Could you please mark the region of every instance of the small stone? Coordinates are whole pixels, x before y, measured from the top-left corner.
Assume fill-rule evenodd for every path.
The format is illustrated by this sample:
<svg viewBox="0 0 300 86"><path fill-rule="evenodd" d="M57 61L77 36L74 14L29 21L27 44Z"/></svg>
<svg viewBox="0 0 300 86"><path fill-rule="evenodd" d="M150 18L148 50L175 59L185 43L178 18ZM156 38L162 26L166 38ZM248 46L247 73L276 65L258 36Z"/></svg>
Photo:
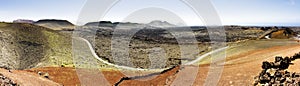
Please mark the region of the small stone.
<svg viewBox="0 0 300 86"><path fill-rule="evenodd" d="M43 75L43 73L39 71L38 73L39 75Z"/></svg>
<svg viewBox="0 0 300 86"><path fill-rule="evenodd" d="M233 84L233 81L228 82L231 84Z"/></svg>
<svg viewBox="0 0 300 86"><path fill-rule="evenodd" d="M45 78L50 79L49 75L50 74L46 73L44 75Z"/></svg>

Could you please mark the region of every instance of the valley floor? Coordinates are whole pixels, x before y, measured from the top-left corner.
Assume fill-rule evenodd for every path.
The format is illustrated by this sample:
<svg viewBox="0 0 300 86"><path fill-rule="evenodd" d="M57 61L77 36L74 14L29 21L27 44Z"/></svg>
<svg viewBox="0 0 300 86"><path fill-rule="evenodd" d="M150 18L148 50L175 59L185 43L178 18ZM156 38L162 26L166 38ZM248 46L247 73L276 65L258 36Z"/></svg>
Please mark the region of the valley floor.
<svg viewBox="0 0 300 86"><path fill-rule="evenodd" d="M242 43L238 43L230 46L226 51L226 63L223 72L222 71L218 85L224 86L235 85L252 85L255 77L262 71L261 66L263 61L273 61L275 56L291 56L296 53L300 52L300 44L295 41L291 40L251 40ZM203 85L207 77L210 67L208 59L204 59L204 61L200 62L200 66L193 65L181 67L181 68L177 67L165 72L157 74L156 77L139 78L139 80L132 80L131 81L132 77L126 77L121 71L105 69L101 71L98 69L78 69L67 67L52 67L36 68L28 70L22 71L22 73L26 74L28 73L33 74L37 74L37 72L45 72L49 73L50 79L56 82L65 86L69 86L80 85L80 83L89 83L86 85L113 85L119 82L119 85L123 86L142 85L160 85L158 86L166 85L170 85L182 70L187 69L195 69L199 66L197 77L194 83L195 86ZM289 71L294 72L300 72L300 61L296 60L292 66L290 66ZM15 80L19 83L25 83L13 78L20 78L15 76L7 75L9 77ZM43 79L37 78L37 80L32 80L33 82L41 80L43 81ZM3 73L1 69L0 73L6 74L8 73ZM11 72L14 73L19 74L20 72ZM123 81L119 81L123 78ZM22 75L19 76L22 78ZM78 77L79 74L80 80Z"/></svg>

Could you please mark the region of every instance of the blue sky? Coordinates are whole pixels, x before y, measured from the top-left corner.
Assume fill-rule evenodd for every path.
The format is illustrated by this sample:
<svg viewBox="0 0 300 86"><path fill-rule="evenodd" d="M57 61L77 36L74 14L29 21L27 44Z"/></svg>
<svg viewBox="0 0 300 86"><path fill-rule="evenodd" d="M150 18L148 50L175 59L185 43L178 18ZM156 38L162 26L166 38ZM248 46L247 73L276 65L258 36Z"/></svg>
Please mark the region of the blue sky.
<svg viewBox="0 0 300 86"><path fill-rule="evenodd" d="M73 22L77 20L77 17L79 13L85 2L85 0L0 0L0 21L12 21L16 19L31 19L35 20L44 19L64 19L69 20Z"/></svg>
<svg viewBox="0 0 300 86"><path fill-rule="evenodd" d="M222 24L227 25L279 25L296 26L300 26L300 0L211 0L221 20ZM152 20L150 19L157 20L161 19L175 24L184 23L187 25L201 25L201 17L200 19L194 14L192 10L183 4L179 1L175 0L122 0L116 5L111 9L103 19L103 20L139 22L146 23ZM82 9L85 4L86 0L0 0L0 21L5 21L9 22L18 19L30 19L34 20L45 19L65 19L70 21L74 23L78 23L77 19ZM150 1L153 1L157 4L153 4L152 7L161 8L165 8L157 11L150 10L148 8L148 13L142 9ZM157 14L162 14L165 16L151 14L151 12ZM100 19L92 19L89 21L96 21ZM167 10L171 12L162 12ZM167 13L173 13L177 15L175 15ZM145 16L153 16L149 17L145 18ZM140 18L144 18L142 22ZM138 16L135 18L132 16Z"/></svg>
<svg viewBox="0 0 300 86"><path fill-rule="evenodd" d="M300 1L298 0L225 0L213 0L213 2L220 15L224 21L224 23L246 24L256 24L260 25L264 24L269 25L267 24L273 25L271 24L282 25L290 25L288 24L296 25L300 25ZM230 3L227 1L231 1Z"/></svg>

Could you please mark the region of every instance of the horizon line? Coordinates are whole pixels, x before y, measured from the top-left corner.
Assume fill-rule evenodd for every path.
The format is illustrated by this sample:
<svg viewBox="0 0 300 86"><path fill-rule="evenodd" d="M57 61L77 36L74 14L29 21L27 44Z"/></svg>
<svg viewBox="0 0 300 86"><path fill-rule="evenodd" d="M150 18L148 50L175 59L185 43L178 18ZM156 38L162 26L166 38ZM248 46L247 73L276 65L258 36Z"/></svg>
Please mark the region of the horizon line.
<svg viewBox="0 0 300 86"><path fill-rule="evenodd" d="M300 23L259 23L261 24L257 23L243 23L239 24L223 24L220 26L259 26L270 27L274 26L283 27L300 27ZM133 23L146 24L148 23L135 22L131 22L125 21L127 22L121 21L114 21L106 20L92 21L80 24L77 24L81 22L66 20L68 19L39 19L37 20L32 20L32 21L36 22L40 20L65 20L77 26L83 26L88 23L95 22L105 21L109 21L113 23L119 22L124 23ZM18 20L30 20L32 19L14 19L16 20L4 21L0 21L0 22L13 23L13 21ZM208 25L178 25L174 24L172 25L181 26L210 26ZM162 21L164 22L165 20L158 20L158 21ZM156 19L152 21L157 21ZM165 22L169 23L169 21L167 21ZM170 24L172 24L171 22ZM216 26L218 26L217 24Z"/></svg>

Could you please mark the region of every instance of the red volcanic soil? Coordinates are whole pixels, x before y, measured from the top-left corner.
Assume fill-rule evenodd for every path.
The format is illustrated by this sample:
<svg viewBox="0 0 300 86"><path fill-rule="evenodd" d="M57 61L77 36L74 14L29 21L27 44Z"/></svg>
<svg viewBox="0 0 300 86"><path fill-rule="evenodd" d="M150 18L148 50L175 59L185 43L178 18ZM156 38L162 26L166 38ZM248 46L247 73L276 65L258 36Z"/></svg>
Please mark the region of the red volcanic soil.
<svg viewBox="0 0 300 86"><path fill-rule="evenodd" d="M69 86L80 85L80 83L86 83L84 84L88 86L93 85L105 85L103 82L101 84L101 80L105 80L105 78L108 82L106 85L114 85L116 83L123 77L125 77L125 75L118 71L101 71L101 73L105 76L103 77L99 76L97 77L99 70L83 69L79 69L77 70L81 71L79 75L82 76L80 80L79 79L77 75L76 70L75 68L59 67L48 67L46 68L40 68L28 70L28 71L33 72L42 71L40 72L45 72L49 73L51 79L56 82L64 85L65 86ZM165 84L168 78L174 74L179 68L177 67L172 70L157 76L156 78L149 81L130 80L121 82L121 85L161 85ZM82 82L79 81L82 80Z"/></svg>
<svg viewBox="0 0 300 86"><path fill-rule="evenodd" d="M0 73L4 75L6 77L7 77L18 84L18 85L23 86L46 86L44 85L51 86L59 86L61 85L48 79L41 76L36 73L29 72L20 70L11 70L11 72L9 72L9 70L4 69L0 69Z"/></svg>
<svg viewBox="0 0 300 86"><path fill-rule="evenodd" d="M49 73L49 75L50 79L54 81L55 82L59 83L65 86L69 86L74 85L72 86L77 85L79 85L80 82L78 78L77 77L76 70L73 68L69 68L65 67L67 68L59 67L46 67L44 68L40 68L27 70L25 71L35 73L42 72Z"/></svg>
<svg viewBox="0 0 300 86"><path fill-rule="evenodd" d="M219 84L220 85L226 85L224 86L231 85L252 85L254 80L255 75L256 76L262 71L261 66L263 61L274 61L274 57L277 56L292 56L296 53L300 52L300 45L291 45L287 46L282 46L274 47L266 49L259 50L253 51L235 56L231 57L226 57L229 58L239 57L239 58L228 60L227 59L226 63L231 63L225 65L224 68ZM294 72L299 72L299 69L300 61L297 60L294 62L295 64L289 67L289 71Z"/></svg>
<svg viewBox="0 0 300 86"><path fill-rule="evenodd" d="M4 75L8 74L8 77L11 77L18 82L27 83L23 80L36 81L28 84L45 84L43 85L53 84L57 85L56 82L65 86L70 86L81 85L82 82L85 85L113 85L121 80L125 75L118 71L112 70L105 70L101 71L102 75L99 75L100 70L82 69L77 70L81 72L76 72L75 68L63 67L48 67L44 68L37 68L24 71L13 71L14 74L4 73ZM242 53L234 56L228 57L222 73L219 80L218 85L224 86L233 85L243 86L246 85L253 85L254 77L258 75L261 70L261 62L266 61L273 61L275 56L291 56L296 53L300 52L300 45L288 45L286 46L280 46L264 49L252 51L246 53ZM148 77L148 80L125 80L120 82L119 85L124 86L134 86L139 85L137 86L151 85L160 86L171 85L183 68L196 69L197 66L187 66L182 68L177 67L169 71L159 74L154 78ZM198 71L197 77L194 83L195 86L199 86L204 85L210 66L208 65L200 65ZM294 65L290 66L289 71L294 72L300 72L300 61L296 60ZM36 75L38 71L45 72L49 73L50 79L48 80L37 75ZM29 75L36 78L31 78L25 77ZM183 81L179 83L184 83L189 81ZM189 73L182 74L188 76ZM0 71L6 71L5 69ZM80 80L78 77L79 74ZM55 82L49 81L51 80Z"/></svg>

